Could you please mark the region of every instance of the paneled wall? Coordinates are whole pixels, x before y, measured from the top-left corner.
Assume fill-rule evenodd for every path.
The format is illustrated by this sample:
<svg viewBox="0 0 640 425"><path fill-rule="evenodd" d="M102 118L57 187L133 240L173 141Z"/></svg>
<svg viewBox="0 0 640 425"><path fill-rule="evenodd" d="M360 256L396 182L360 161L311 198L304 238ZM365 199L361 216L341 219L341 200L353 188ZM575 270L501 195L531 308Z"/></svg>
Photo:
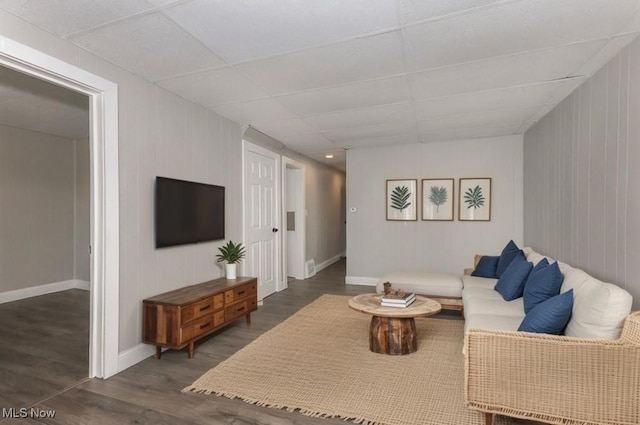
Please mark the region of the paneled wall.
<svg viewBox="0 0 640 425"><path fill-rule="evenodd" d="M12 291L74 279L74 178L74 159L75 141L10 127L0 126L0 292Z"/></svg>
<svg viewBox="0 0 640 425"><path fill-rule="evenodd" d="M634 309L640 308L640 191L640 62L640 40L636 40L525 134L524 142L524 235L525 243L544 253L587 271L598 278L615 283L631 292L635 300Z"/></svg>
<svg viewBox="0 0 640 425"><path fill-rule="evenodd" d="M347 281L354 283L373 283L384 273L390 271L428 271L460 274L464 268L472 266L474 255L478 253L497 254L511 238L520 245L522 241L522 136L507 137L408 145L385 148L351 150L347 152L347 211L355 207L357 212L347 212ZM418 208L418 221L408 222L386 221L386 179L455 178L455 220L450 222L421 221ZM491 222L458 222L458 182L461 177L492 177L492 205Z"/></svg>

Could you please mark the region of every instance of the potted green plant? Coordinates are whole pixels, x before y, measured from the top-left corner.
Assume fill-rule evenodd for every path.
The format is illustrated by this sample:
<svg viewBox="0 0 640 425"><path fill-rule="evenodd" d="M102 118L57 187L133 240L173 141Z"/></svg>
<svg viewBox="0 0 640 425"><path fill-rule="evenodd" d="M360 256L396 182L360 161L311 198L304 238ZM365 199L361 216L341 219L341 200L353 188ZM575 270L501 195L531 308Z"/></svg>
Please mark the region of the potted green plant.
<svg viewBox="0 0 640 425"><path fill-rule="evenodd" d="M221 252L216 256L218 262L226 261L226 275L227 279L236 279L237 276L236 271L236 266L244 257L246 253L245 249L241 243L234 244L233 241L229 241L227 244L220 247L217 249Z"/></svg>

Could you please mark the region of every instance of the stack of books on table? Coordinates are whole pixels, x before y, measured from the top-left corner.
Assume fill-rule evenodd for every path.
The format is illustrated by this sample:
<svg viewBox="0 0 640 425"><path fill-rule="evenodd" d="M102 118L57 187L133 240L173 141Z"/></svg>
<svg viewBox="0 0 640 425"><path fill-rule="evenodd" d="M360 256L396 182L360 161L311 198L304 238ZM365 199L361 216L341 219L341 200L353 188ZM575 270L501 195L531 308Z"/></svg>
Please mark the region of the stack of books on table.
<svg viewBox="0 0 640 425"><path fill-rule="evenodd" d="M414 293L405 293L403 297L391 296L383 296L381 300L381 306L393 307L400 308L404 308L408 306L414 302L416 298Z"/></svg>

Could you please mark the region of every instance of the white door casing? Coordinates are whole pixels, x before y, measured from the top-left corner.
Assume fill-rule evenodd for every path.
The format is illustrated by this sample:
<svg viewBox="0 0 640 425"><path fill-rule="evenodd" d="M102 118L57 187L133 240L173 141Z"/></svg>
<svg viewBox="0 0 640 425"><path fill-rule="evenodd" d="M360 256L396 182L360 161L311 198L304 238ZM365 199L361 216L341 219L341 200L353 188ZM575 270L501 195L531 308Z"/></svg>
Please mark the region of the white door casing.
<svg viewBox="0 0 640 425"><path fill-rule="evenodd" d="M244 273L258 278L258 300L262 300L279 289L279 281L281 260L280 235L280 155L249 142L243 140L243 183L244 237L247 254L244 264Z"/></svg>

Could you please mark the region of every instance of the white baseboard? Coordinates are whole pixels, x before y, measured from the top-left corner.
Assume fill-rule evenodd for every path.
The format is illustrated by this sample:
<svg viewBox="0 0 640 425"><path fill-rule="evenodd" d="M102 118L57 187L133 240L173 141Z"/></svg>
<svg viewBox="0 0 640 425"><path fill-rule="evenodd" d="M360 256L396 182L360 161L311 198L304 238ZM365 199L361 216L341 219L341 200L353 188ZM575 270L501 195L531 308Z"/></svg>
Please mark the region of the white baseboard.
<svg viewBox="0 0 640 425"><path fill-rule="evenodd" d="M341 260L344 256L340 254L340 255L335 256L323 262L316 265L316 273L328 267Z"/></svg>
<svg viewBox="0 0 640 425"><path fill-rule="evenodd" d="M90 289L90 282L88 281L78 280L74 280L75 284L76 284L75 288L89 291Z"/></svg>
<svg viewBox="0 0 640 425"><path fill-rule="evenodd" d="M377 278L366 277L352 276L346 276L345 279L345 283L348 284L368 286L376 286L378 282L381 279Z"/></svg>
<svg viewBox="0 0 640 425"><path fill-rule="evenodd" d="M118 354L118 372L121 372L138 363L148 358L149 357L154 356L156 351L153 345L141 343ZM163 349L164 352L167 349Z"/></svg>
<svg viewBox="0 0 640 425"><path fill-rule="evenodd" d="M73 280L61 281L32 287L19 289L0 293L0 304L16 301L42 295L73 289L77 289L90 290L90 282L75 279Z"/></svg>

